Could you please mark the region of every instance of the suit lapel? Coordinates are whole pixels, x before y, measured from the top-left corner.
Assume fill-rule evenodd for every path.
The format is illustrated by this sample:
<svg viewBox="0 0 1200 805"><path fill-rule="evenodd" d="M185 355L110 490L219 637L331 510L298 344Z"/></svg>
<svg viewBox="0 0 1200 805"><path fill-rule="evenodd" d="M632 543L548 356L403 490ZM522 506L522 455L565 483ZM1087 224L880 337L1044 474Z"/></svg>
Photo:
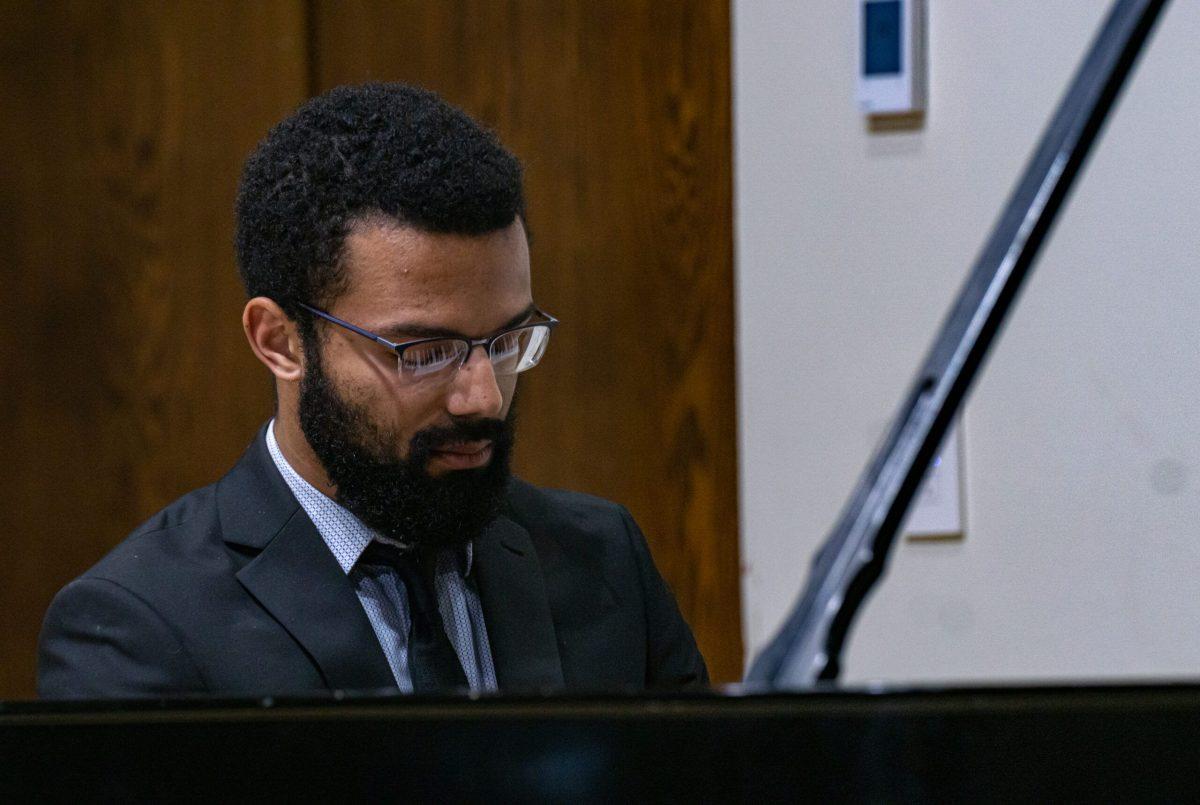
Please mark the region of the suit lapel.
<svg viewBox="0 0 1200 805"><path fill-rule="evenodd" d="M302 508L298 506L294 514L259 556L237 573L238 579L263 607L269 611L314 659L331 689L361 689L394 687L396 683L377 638L350 582Z"/></svg>
<svg viewBox="0 0 1200 805"><path fill-rule="evenodd" d="M271 460L263 431L233 470L219 483L217 495L225 541L261 551L235 574L242 585L282 625L313 659L330 689L366 689L394 687L396 683L377 638L351 584L310 519L292 495Z"/></svg>
<svg viewBox="0 0 1200 805"><path fill-rule="evenodd" d="M502 516L494 521L476 543L474 564L480 597L499 686L502 691L561 689L564 685L563 672L541 566L528 532L509 518Z"/></svg>

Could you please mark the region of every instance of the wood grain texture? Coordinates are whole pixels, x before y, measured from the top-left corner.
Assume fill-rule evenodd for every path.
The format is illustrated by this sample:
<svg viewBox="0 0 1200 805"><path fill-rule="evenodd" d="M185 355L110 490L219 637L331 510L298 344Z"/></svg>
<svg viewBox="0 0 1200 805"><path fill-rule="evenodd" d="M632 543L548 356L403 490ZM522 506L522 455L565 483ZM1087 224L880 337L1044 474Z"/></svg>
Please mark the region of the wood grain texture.
<svg viewBox="0 0 1200 805"><path fill-rule="evenodd" d="M231 465L272 407L269 379L247 350L239 323L243 295L234 268L232 207L241 162L269 126L305 98L307 84L306 10L301 2L180 2L125 0L119 3L49 2L0 4L0 213L5 253L0 311L0 439L10 453L0 469L0 525L7 547L0 591L0 699L33 695L36 632L52 594L123 538L135 524L187 490L212 482Z"/></svg>
<svg viewBox="0 0 1200 805"><path fill-rule="evenodd" d="M368 80L401 80L433 88L495 129L526 164L537 302L563 320L544 363L521 380L518 471L536 483L591 492L626 504L641 525L718 682L739 679L742 670L736 486L735 368L733 314L729 7L725 0L404 0L313 0L312 72L318 89Z"/></svg>

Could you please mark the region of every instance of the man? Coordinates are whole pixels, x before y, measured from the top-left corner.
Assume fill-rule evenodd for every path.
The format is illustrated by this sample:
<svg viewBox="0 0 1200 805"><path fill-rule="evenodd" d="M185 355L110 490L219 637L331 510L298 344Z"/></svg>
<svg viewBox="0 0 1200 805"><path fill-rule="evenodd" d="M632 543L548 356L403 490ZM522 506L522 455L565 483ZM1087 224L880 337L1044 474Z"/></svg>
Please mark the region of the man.
<svg viewBox="0 0 1200 805"><path fill-rule="evenodd" d="M337 89L306 104L272 131L247 162L237 202L237 252L248 295L242 322L251 350L275 377L277 411L232 471L215 485L189 493L150 519L93 568L58 593L47 614L40 641L39 692L47 698L286 693L336 689L390 689L416 693L636 689L706 684L704 662L630 515L615 504L573 493L542 490L509 476L516 375L538 364L557 321L533 305L520 165L488 132L429 92L394 84Z"/></svg>

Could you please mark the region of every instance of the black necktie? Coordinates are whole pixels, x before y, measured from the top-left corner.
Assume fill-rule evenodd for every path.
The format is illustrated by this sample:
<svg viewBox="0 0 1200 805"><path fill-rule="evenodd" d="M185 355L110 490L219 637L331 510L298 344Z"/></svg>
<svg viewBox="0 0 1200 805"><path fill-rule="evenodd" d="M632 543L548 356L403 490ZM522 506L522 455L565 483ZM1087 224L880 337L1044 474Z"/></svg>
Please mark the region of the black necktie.
<svg viewBox="0 0 1200 805"><path fill-rule="evenodd" d="M360 557L360 563L391 568L397 573L407 592L412 628L408 644L409 668L415 693L442 693L467 686L467 681L458 657L446 634L438 607L433 577L434 557L427 557L428 562L422 563L415 552L405 552L394 546L373 540Z"/></svg>

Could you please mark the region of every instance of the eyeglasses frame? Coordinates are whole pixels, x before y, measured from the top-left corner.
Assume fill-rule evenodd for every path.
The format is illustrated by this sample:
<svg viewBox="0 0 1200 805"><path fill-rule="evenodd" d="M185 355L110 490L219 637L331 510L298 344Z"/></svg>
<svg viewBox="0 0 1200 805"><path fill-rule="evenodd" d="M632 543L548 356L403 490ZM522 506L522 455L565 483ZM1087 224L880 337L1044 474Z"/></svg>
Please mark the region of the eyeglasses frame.
<svg viewBox="0 0 1200 805"><path fill-rule="evenodd" d="M464 366L477 346L483 346L491 363L491 345L501 338L514 332L535 327L547 327L552 331L559 323L558 319L536 307L530 313L542 317L546 320L532 322L505 329L490 336L474 339L463 336L437 336L401 342L394 342L381 336L296 299L295 304L307 311L330 322L371 340L387 348L396 354L398 361L402 360L403 352L410 347L445 340L464 342L468 344L468 348L454 370L456 372Z"/></svg>

